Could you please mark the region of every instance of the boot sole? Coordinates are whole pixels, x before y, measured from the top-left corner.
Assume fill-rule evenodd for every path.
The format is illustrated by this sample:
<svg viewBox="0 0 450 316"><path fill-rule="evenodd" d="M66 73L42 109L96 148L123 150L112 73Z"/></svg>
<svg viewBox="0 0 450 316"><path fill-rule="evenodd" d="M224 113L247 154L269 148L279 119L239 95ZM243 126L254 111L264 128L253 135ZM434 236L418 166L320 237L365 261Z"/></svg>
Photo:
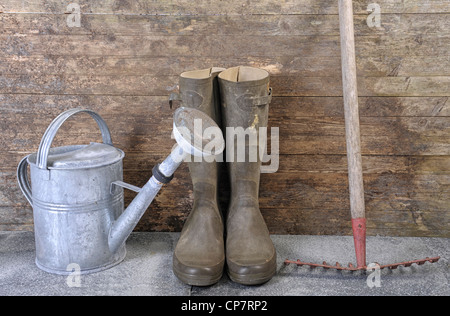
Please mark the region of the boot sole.
<svg viewBox="0 0 450 316"><path fill-rule="evenodd" d="M174 266L173 271L176 277L186 284L194 286L209 286L214 284L218 282L222 277L223 273L222 271L216 275L212 276L203 276L184 273L180 271L178 271Z"/></svg>
<svg viewBox="0 0 450 316"><path fill-rule="evenodd" d="M227 267L227 271L228 275L232 281L243 285L259 285L268 282L275 275L276 271L276 266L269 272L257 274L238 274L231 271Z"/></svg>

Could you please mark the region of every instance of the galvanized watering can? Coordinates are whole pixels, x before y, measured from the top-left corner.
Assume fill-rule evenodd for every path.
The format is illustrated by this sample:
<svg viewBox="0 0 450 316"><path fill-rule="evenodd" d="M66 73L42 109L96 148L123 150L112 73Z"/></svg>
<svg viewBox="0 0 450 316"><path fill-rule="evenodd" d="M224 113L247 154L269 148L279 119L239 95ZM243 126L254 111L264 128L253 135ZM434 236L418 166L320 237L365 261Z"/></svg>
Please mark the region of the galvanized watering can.
<svg viewBox="0 0 450 316"><path fill-rule="evenodd" d="M122 162L125 152L113 146L109 130L103 119L93 111L85 109L72 109L61 114L52 122L44 134L37 152L22 159L18 166L17 173L20 188L33 208L36 249L36 265L44 271L59 274L69 274L73 270L67 271L68 266L74 263L79 265L82 273L92 273L107 269L121 262L126 256L125 242L162 186L171 180L175 171L188 154L208 156L220 154L224 148L223 134L213 152L205 150L204 141L192 143L193 136L199 137L197 129L194 136L194 119L201 119L203 131L209 127L216 127L216 123L202 112L194 109L178 108L174 116L174 132L178 145L164 161L153 168L153 174L149 181L141 188L124 183ZM50 148L57 131L68 118L80 112L87 113L95 119L101 131L103 143L96 143ZM124 211L123 187L139 193ZM31 185L27 173L28 164L30 168Z"/></svg>

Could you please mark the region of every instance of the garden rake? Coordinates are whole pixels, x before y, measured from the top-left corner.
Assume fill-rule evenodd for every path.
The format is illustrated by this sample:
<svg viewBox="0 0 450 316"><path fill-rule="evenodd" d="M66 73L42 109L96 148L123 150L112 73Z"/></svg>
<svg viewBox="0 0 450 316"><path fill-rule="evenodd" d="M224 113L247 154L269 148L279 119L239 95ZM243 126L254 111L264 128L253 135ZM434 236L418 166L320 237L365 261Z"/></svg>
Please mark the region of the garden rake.
<svg viewBox="0 0 450 316"><path fill-rule="evenodd" d="M350 271L367 270L366 259L366 224L363 179L360 136L360 129L358 99L356 65L353 13L352 0L339 0L339 11L342 67L343 89L345 121L349 185L352 226L357 264L356 266L350 263L347 268L337 263L334 265L330 265L325 262L321 264L307 263L300 260L285 260L285 264L296 264L300 266L320 267L328 269L346 270ZM422 265L427 262L434 263L438 261L440 257L427 258L426 259L416 260L398 263L383 265L379 265L380 269L386 268L395 269L400 266L408 267L414 264Z"/></svg>

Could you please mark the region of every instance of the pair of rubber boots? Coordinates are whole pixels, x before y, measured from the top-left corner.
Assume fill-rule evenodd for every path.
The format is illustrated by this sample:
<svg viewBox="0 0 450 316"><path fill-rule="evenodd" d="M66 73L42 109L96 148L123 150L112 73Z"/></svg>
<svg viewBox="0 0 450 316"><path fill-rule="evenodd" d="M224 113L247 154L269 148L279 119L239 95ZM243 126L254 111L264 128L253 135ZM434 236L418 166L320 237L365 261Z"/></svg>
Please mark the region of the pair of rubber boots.
<svg viewBox="0 0 450 316"><path fill-rule="evenodd" d="M224 217L218 206L218 185L220 162L188 162L189 169L193 184L193 192L194 200L193 207L185 223L173 255L173 272L183 282L191 285L202 286L212 285L221 279L226 264L228 275L235 282L247 285L261 284L271 279L276 271L276 251L270 238L268 229L260 212L258 200L261 162L258 145L250 144L250 136L240 138L242 142L234 141L235 135L226 131L252 133L260 137L266 135L259 135L259 127L267 127L268 119L268 110L271 97L268 72L257 68L241 66L227 69L215 68L185 72L180 75L178 96L182 106L201 110L215 120L222 129L227 140L226 159L231 189L231 194L227 213ZM250 158L251 149L256 150L256 157ZM226 216L226 233L223 221ZM245 149L245 159L241 158Z"/></svg>

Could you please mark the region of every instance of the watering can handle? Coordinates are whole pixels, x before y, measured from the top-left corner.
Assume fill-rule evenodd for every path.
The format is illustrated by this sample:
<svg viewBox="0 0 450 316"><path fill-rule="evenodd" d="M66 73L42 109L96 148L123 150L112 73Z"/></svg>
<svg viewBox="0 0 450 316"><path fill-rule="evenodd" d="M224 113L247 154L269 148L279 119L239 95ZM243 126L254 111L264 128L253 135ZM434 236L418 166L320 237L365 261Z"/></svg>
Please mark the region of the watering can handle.
<svg viewBox="0 0 450 316"><path fill-rule="evenodd" d="M38 150L37 155L36 165L41 169L47 169L47 160L51 145L54 138L58 130L65 121L72 116L78 113L83 112L87 113L93 117L97 123L100 129L102 135L103 143L109 145L113 146L111 138L110 132L104 120L95 112L91 110L85 109L76 108L64 112L54 119L44 134L42 139Z"/></svg>
<svg viewBox="0 0 450 316"><path fill-rule="evenodd" d="M31 189L27 172L28 160L27 162L28 156L25 156L20 162L17 169L17 177L19 185L20 188L23 193L30 204L31 205L33 205L32 198L32 193Z"/></svg>

